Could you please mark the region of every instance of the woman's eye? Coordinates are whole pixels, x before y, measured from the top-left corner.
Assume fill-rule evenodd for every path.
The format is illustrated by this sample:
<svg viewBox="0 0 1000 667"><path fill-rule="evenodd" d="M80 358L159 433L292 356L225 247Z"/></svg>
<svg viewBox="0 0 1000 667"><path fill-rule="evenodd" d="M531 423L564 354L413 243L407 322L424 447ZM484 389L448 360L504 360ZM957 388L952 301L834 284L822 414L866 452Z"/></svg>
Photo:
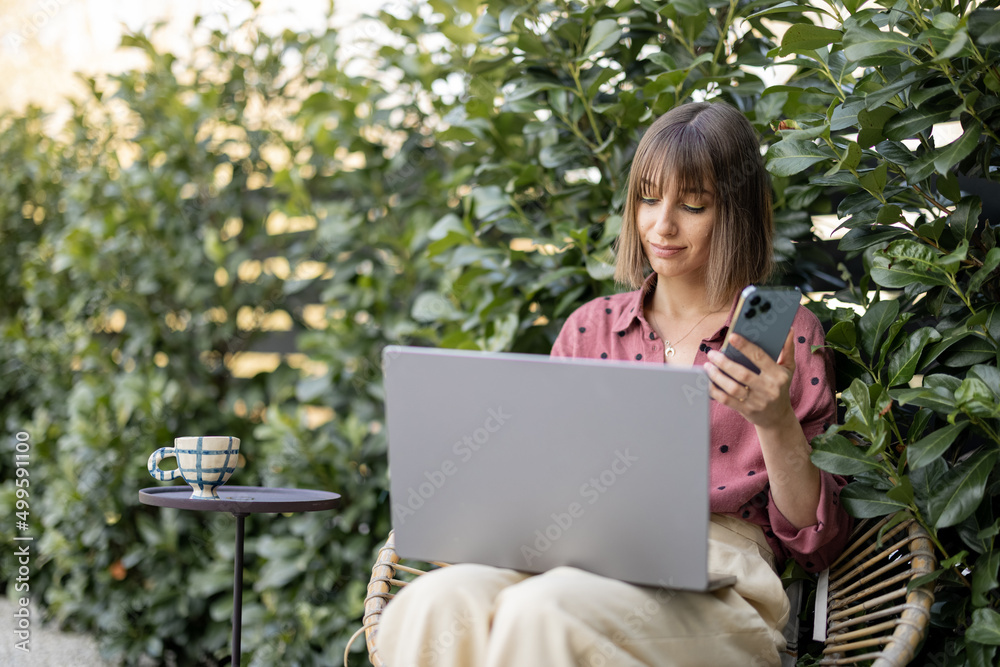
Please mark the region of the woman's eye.
<svg viewBox="0 0 1000 667"><path fill-rule="evenodd" d="M641 197L640 200L642 204L649 205L654 205L660 201L656 198L650 197Z"/></svg>
<svg viewBox="0 0 1000 667"><path fill-rule="evenodd" d="M682 206L688 211L692 213L700 213L704 210L705 206L695 206L686 204Z"/></svg>

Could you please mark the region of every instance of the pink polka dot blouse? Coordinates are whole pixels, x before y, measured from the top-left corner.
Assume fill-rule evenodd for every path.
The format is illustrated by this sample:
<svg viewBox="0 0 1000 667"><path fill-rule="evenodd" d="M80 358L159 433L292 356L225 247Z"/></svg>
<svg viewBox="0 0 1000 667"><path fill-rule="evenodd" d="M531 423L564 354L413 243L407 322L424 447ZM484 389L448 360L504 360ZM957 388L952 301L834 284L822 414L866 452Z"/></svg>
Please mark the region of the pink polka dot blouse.
<svg viewBox="0 0 1000 667"><path fill-rule="evenodd" d="M821 471L821 494L815 524L797 530L775 506L769 491L768 475L754 426L733 410L713 401L710 406L711 432L710 474L711 480L710 511L737 517L761 526L779 561L792 557L809 571L817 572L831 564L846 543L851 527L851 519L839 502L839 492L847 484L844 478ZM663 343L643 315L643 296L656 287L656 274L651 274L641 290L598 298L580 307L569 316L552 348L552 356L638 361L646 363L664 363ZM824 333L821 324L813 313L800 306L793 323L796 371L790 389L791 402L808 440L821 433L836 420L836 404L834 395L832 355L825 349L812 352L812 346L824 345ZM724 326L701 342L695 365L704 365L709 349L720 349L733 315L732 309Z"/></svg>

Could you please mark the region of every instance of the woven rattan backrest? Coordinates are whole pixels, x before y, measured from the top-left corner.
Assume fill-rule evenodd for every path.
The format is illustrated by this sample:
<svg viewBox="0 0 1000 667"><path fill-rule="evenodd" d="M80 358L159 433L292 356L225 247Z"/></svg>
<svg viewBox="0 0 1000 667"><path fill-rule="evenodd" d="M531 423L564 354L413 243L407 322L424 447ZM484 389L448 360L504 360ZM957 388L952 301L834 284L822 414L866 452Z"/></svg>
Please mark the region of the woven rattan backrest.
<svg viewBox="0 0 1000 667"><path fill-rule="evenodd" d="M933 582L907 592L909 581L936 569L936 560L929 536L915 520L909 518L889 528L889 517L877 522L863 522L857 526L844 552L830 569L828 606L827 639L821 665L846 665L872 662L874 667L901 667L912 660L918 645L927 632L933 596Z"/></svg>

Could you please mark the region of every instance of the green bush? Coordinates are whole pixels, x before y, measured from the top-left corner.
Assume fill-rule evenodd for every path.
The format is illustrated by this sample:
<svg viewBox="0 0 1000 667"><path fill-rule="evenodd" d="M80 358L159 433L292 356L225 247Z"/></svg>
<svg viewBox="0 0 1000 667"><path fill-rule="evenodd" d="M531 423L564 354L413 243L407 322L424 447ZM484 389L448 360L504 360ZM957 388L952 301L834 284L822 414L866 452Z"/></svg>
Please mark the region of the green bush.
<svg viewBox="0 0 1000 667"><path fill-rule="evenodd" d="M996 4L929 0L869 5L833 3L808 10L789 2L704 0L607 4L438 1L378 17L397 37L378 49L375 68L346 62L337 32L269 35L249 23L206 34L192 67L134 34L125 43L147 55L145 69L94 81L60 133L48 134L38 109L0 119L0 249L6 297L0 306L0 413L7 432L31 436L31 531L38 541L31 593L55 620L100 634L106 653L133 664L144 654L167 664L211 664L227 655L233 533L231 519L149 508L136 502L148 454L178 434L218 432L243 437L247 464L232 483L331 489L344 494L344 507L333 512L248 519L244 649L253 664L334 664L358 621L372 554L389 529L379 356L388 343L547 353L565 315L586 299L609 292L623 183L638 136L657 114L691 99L721 99L744 111L763 136L777 197L779 280L811 289L820 273L842 276L836 297L860 311L811 304L830 324L828 343L837 351L845 419L814 443L818 465L856 477L844 498L855 515L913 514L932 532L947 566L936 574L939 600L924 655L942 664L990 665L999 642L996 532L998 400L996 298L1000 254L966 177L995 184L1000 163ZM810 214L847 217L840 248L862 266L855 276L810 240ZM317 368L289 355L274 371L241 378L230 371L239 353L271 348L307 354ZM0 443L0 508L14 515L13 437ZM929 128L945 120L962 121L962 139L936 148ZM290 334L270 334L259 327L276 311L293 324ZM795 75L779 85L769 75L777 59L788 59ZM334 418L318 426L309 420L322 409ZM290 223L295 233L267 233ZM14 572L5 552L0 571Z"/></svg>

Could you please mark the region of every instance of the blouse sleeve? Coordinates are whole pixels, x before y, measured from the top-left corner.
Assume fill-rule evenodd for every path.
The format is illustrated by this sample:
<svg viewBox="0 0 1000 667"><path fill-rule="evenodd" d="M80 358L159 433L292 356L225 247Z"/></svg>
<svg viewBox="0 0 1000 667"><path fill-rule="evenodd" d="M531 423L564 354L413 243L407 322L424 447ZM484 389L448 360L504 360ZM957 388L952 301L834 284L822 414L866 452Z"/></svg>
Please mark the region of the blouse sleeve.
<svg viewBox="0 0 1000 667"><path fill-rule="evenodd" d="M790 390L790 397L806 438L810 440L823 432L836 421L836 401L833 390L834 381L832 352L825 346L813 352L814 346L822 346L825 342L822 326L814 314L801 306L794 322L796 372ZM842 550L850 534L852 520L839 501L840 490L848 483L844 477L820 470L821 480L820 497L815 524L798 529L779 511L771 497L768 504L771 528L793 558L809 571L817 572L829 566Z"/></svg>

